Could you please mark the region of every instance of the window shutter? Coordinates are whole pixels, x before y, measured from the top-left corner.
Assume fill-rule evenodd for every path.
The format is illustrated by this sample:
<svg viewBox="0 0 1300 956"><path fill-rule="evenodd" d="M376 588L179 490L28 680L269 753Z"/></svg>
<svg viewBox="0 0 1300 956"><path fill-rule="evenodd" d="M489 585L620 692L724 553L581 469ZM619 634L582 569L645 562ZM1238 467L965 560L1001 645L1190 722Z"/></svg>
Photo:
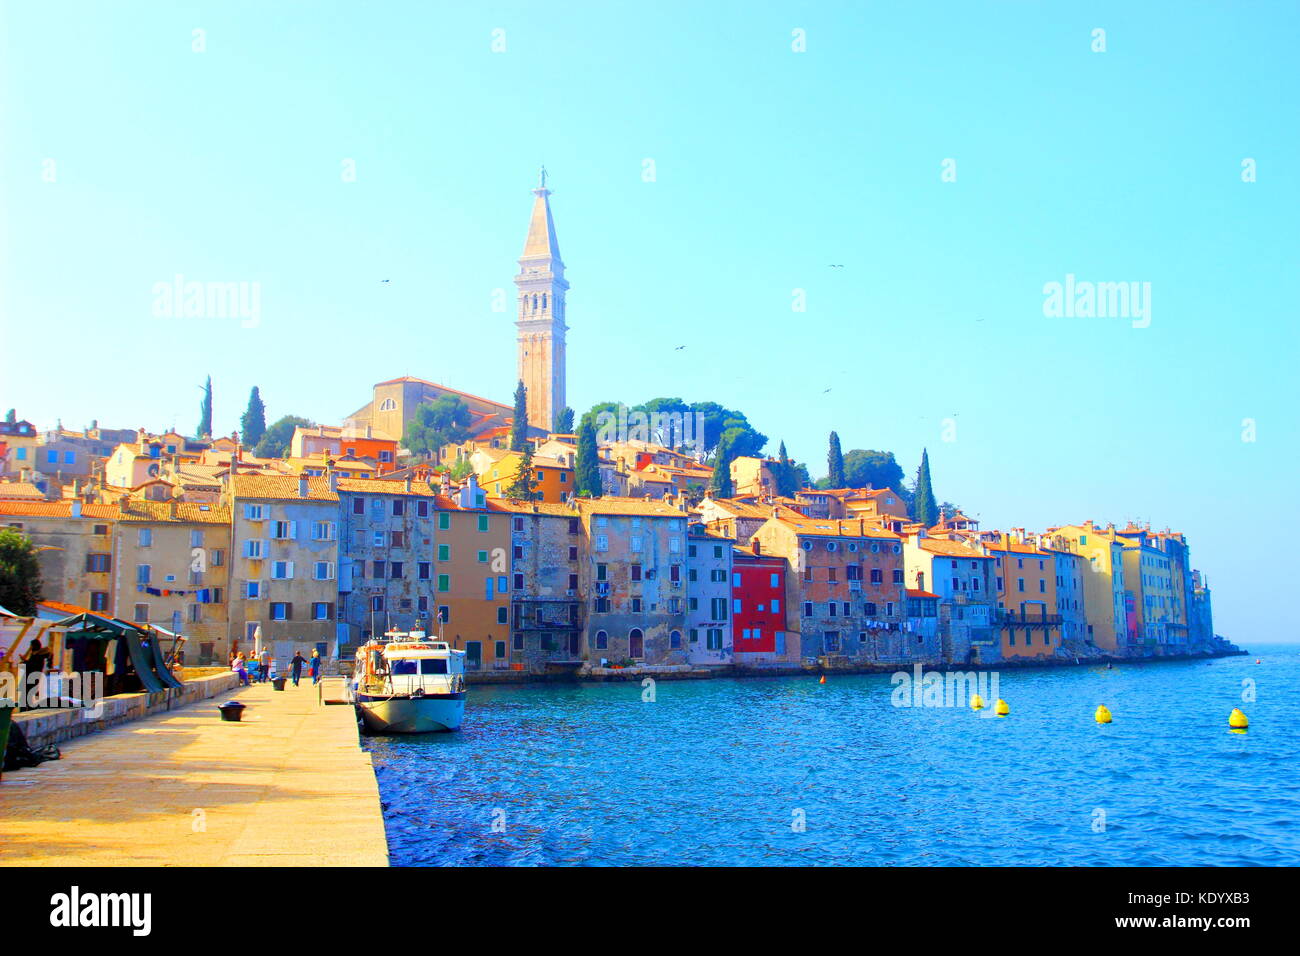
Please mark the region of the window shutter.
<svg viewBox="0 0 1300 956"><path fill-rule="evenodd" d="M290 602L286 602L284 606L285 608L285 620L288 621L293 619L293 604Z"/></svg>
<svg viewBox="0 0 1300 956"><path fill-rule="evenodd" d="M297 539L298 535L298 521L292 521L288 523L289 527L288 536L291 539Z"/></svg>
<svg viewBox="0 0 1300 956"><path fill-rule="evenodd" d="M290 561L286 563L286 579L293 579L294 575L294 562Z"/></svg>

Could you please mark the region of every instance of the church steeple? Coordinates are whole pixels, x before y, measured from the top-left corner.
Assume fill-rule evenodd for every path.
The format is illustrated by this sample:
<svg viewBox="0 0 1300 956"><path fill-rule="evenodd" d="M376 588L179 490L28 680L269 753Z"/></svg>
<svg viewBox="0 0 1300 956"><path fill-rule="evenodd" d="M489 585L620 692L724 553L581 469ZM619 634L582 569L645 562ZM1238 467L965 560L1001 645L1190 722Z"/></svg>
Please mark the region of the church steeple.
<svg viewBox="0 0 1300 956"><path fill-rule="evenodd" d="M519 260L520 271L514 280L518 290L517 338L518 348L518 377L526 387L530 425L551 431L555 417L565 406L565 299L568 288L549 203L551 192L546 186L546 169L542 166L537 187L532 190L535 197L523 254Z"/></svg>

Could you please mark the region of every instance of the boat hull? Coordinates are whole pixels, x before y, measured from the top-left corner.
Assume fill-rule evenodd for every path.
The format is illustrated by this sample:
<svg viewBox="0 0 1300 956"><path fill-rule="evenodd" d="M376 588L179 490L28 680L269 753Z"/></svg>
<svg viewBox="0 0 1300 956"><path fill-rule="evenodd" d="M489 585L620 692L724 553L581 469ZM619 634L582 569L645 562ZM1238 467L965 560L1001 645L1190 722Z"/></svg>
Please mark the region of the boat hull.
<svg viewBox="0 0 1300 956"><path fill-rule="evenodd" d="M457 730L461 726L465 705L465 693L403 697L374 697L357 693L356 703L367 731L376 734L398 734L443 732Z"/></svg>

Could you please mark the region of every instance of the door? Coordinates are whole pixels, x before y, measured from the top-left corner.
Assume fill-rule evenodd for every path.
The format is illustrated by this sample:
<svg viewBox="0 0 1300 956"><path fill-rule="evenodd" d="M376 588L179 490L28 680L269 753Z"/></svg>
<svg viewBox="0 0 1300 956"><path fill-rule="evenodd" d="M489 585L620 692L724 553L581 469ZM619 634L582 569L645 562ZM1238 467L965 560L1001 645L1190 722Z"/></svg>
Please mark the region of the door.
<svg viewBox="0 0 1300 956"><path fill-rule="evenodd" d="M482 647L480 641L467 641L465 647L466 654L465 665L467 670L480 670L482 662Z"/></svg>
<svg viewBox="0 0 1300 956"><path fill-rule="evenodd" d="M640 629L634 629L630 632L629 639L629 657L635 660L639 660L644 658L644 647L643 634Z"/></svg>

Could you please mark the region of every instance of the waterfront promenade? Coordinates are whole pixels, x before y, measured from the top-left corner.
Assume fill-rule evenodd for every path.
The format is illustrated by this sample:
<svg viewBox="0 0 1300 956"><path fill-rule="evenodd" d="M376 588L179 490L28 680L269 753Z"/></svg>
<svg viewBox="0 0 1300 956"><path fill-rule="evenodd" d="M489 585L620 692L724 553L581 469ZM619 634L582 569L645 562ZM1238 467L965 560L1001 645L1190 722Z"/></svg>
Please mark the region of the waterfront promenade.
<svg viewBox="0 0 1300 956"><path fill-rule="evenodd" d="M388 855L378 789L369 754L360 748L352 706L319 706L316 689L307 682L275 693L268 682L67 742L61 760L6 774L0 784L0 866L271 866L388 865ZM221 721L216 706L232 697L248 705L241 723Z"/></svg>

